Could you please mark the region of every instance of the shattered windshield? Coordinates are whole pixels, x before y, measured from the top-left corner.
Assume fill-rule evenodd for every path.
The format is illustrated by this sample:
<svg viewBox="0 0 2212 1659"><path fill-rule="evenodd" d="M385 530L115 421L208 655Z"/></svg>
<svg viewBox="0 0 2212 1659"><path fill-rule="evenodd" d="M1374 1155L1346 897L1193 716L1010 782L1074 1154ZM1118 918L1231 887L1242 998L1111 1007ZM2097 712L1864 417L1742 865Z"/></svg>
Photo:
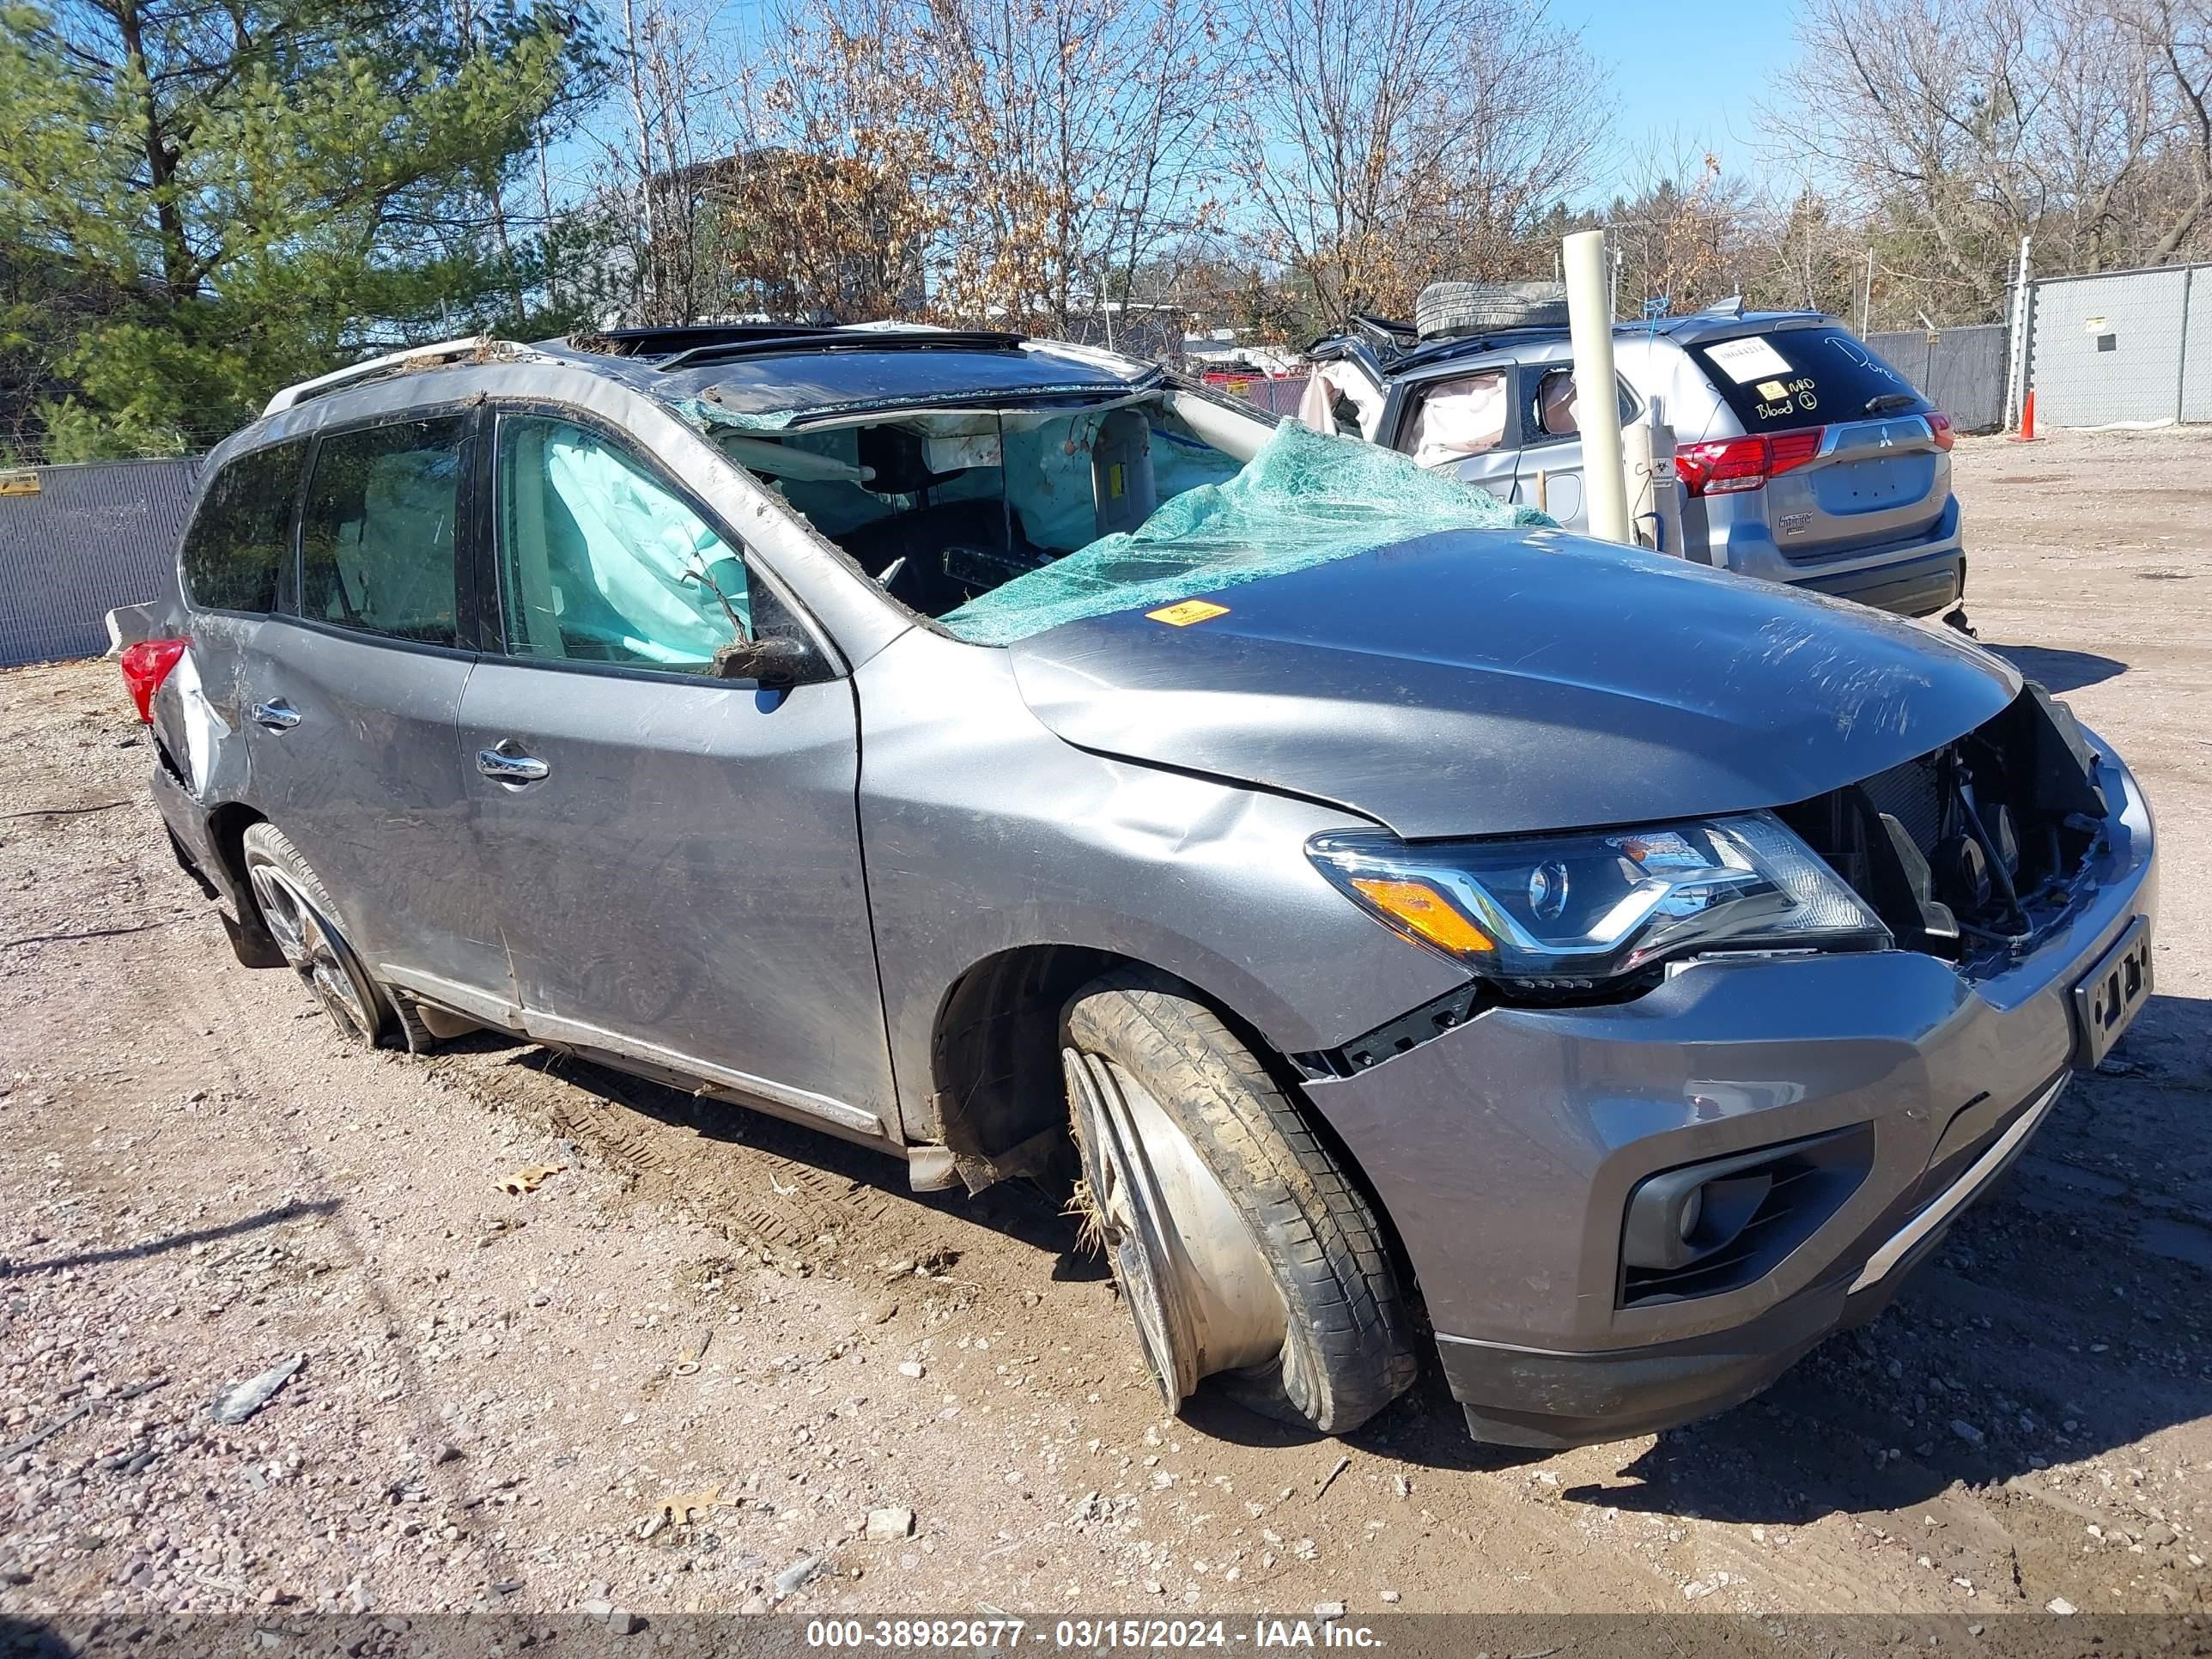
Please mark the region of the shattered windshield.
<svg viewBox="0 0 2212 1659"><path fill-rule="evenodd" d="M1286 422L1275 428L1182 404L1173 392L1152 392L1077 409L918 411L872 424L722 436L730 458L751 469L895 598L970 644L1004 645L1083 617L1162 606L1440 530L1550 525L1548 518L1421 469L1397 453Z"/></svg>

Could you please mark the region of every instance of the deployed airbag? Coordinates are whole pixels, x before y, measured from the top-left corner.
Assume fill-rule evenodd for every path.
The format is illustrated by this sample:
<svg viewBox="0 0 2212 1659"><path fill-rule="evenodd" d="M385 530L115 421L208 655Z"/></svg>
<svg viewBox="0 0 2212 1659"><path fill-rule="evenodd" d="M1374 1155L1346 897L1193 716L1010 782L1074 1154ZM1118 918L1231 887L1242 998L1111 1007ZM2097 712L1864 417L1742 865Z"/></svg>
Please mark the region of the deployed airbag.
<svg viewBox="0 0 2212 1659"><path fill-rule="evenodd" d="M1225 482L1194 487L1167 501L1134 532L1107 536L1036 572L1018 577L945 615L940 621L956 637L975 644L1004 645L1080 618L1154 606L1329 562L1437 531L1553 526L1552 519L1423 470L1398 453L1285 422L1251 461Z"/></svg>
<svg viewBox="0 0 2212 1659"><path fill-rule="evenodd" d="M572 656L579 653L689 666L708 662L734 631L725 599L743 625L749 617L744 568L734 552L690 507L586 434L562 433L544 442L544 476L550 489L546 554L558 625Z"/></svg>

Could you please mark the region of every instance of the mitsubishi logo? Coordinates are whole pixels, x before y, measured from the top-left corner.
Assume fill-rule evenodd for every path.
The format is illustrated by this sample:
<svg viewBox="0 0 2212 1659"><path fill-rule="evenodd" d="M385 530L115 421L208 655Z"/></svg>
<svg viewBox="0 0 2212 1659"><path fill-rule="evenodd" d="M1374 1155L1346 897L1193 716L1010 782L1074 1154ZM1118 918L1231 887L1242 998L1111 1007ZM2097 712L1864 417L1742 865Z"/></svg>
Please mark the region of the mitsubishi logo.
<svg viewBox="0 0 2212 1659"><path fill-rule="evenodd" d="M1878 438L1878 447L1893 447L1893 440L1888 428L1885 426L1880 429Z"/></svg>

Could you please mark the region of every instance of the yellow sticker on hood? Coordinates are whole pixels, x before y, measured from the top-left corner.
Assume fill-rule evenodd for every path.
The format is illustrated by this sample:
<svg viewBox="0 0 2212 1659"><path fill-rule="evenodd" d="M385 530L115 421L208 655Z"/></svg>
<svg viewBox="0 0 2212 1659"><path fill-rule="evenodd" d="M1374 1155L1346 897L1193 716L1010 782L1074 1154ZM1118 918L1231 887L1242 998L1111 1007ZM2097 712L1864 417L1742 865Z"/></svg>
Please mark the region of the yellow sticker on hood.
<svg viewBox="0 0 2212 1659"><path fill-rule="evenodd" d="M1228 613L1229 607L1202 599L1193 599L1146 613L1148 618L1172 626L1184 627Z"/></svg>

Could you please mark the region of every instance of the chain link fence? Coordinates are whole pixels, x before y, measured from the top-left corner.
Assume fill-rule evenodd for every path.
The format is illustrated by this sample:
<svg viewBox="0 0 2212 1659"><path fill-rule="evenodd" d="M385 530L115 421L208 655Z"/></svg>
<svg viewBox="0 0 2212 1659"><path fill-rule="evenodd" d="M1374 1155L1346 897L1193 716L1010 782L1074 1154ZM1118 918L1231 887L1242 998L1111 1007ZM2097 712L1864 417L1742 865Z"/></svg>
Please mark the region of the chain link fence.
<svg viewBox="0 0 2212 1659"><path fill-rule="evenodd" d="M1868 335L1868 343L1965 432L1984 433L1999 430L2004 422L2009 330L2002 323L1950 328L1878 332Z"/></svg>
<svg viewBox="0 0 2212 1659"><path fill-rule="evenodd" d="M2032 285L2027 385L2035 392L2039 422L2059 427L2154 426L2212 419L2212 264L2039 279Z"/></svg>
<svg viewBox="0 0 2212 1659"><path fill-rule="evenodd" d="M186 458L20 468L0 471L0 666L97 655L109 647L104 617L110 608L155 599L172 586L176 553L198 471L198 459Z"/></svg>

